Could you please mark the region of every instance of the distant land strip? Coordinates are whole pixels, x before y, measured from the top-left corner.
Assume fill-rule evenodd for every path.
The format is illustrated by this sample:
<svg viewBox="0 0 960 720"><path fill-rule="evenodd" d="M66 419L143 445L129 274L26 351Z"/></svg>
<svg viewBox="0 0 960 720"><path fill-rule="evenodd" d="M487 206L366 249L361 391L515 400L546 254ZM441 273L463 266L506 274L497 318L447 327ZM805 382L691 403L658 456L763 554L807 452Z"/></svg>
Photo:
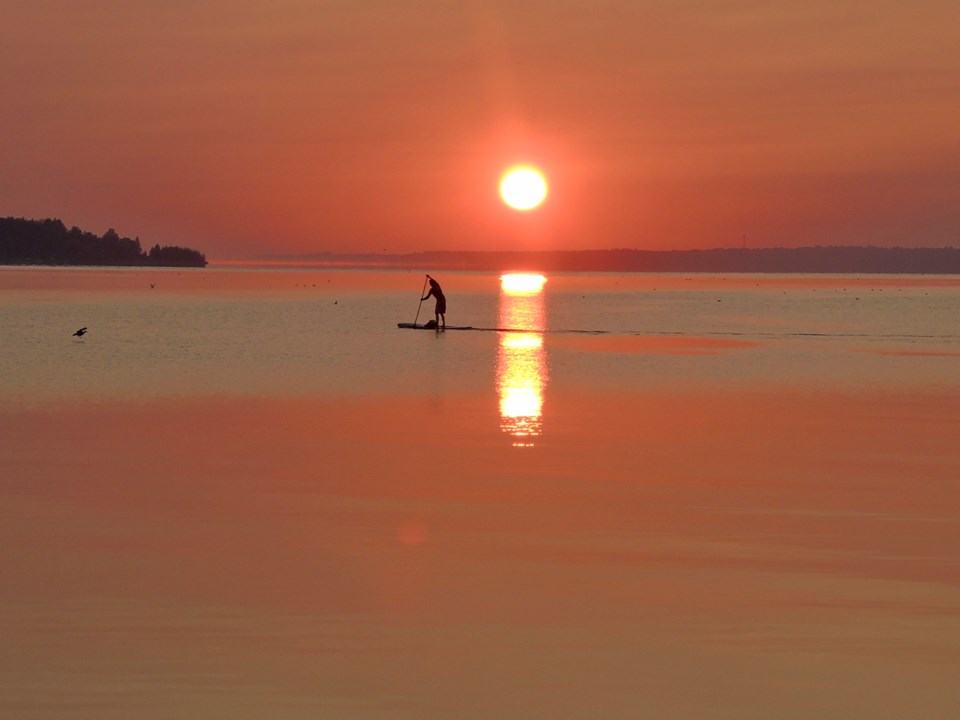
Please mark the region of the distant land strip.
<svg viewBox="0 0 960 720"><path fill-rule="evenodd" d="M120 236L111 228L102 237L75 227L69 229L58 219L33 220L21 218L6 217L0 219L0 265L115 266L206 267L207 261L204 253L188 248L154 245L148 252L142 249L139 237L132 239Z"/></svg>
<svg viewBox="0 0 960 720"><path fill-rule="evenodd" d="M481 271L535 270L545 272L608 272L775 273L952 274L960 274L960 248L919 248L859 246L812 246L795 248L757 248L661 251L630 249L567 251L431 251L403 254L348 254L322 253L303 255L262 255L255 260L264 263L312 265L317 267L355 269L423 269Z"/></svg>

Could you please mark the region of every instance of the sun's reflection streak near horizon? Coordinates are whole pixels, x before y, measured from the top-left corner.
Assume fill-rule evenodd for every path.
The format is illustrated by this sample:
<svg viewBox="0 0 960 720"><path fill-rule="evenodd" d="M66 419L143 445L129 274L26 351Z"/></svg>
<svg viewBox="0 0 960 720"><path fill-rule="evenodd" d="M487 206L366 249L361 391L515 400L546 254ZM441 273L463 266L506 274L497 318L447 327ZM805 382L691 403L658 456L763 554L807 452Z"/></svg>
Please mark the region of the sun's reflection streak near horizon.
<svg viewBox="0 0 960 720"><path fill-rule="evenodd" d="M542 286L545 279L541 276L504 275L501 281L501 291L499 307L499 327L531 331L501 334L498 354L496 379L500 402L501 430L514 438L513 445L517 447L530 447L542 431L542 411L544 390L548 380L547 364L542 333L545 329L545 316Z"/></svg>

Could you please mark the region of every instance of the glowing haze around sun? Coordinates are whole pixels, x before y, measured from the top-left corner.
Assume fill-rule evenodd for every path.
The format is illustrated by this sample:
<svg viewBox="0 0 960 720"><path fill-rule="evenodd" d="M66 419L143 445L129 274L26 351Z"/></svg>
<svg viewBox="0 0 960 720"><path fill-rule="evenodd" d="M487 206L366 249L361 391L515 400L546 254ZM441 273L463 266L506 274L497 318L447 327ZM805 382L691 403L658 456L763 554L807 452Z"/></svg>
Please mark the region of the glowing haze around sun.
<svg viewBox="0 0 960 720"><path fill-rule="evenodd" d="M503 175L500 184L500 195L504 202L512 208L521 211L533 210L542 204L547 194L547 183L542 173L536 168L525 165L510 167Z"/></svg>

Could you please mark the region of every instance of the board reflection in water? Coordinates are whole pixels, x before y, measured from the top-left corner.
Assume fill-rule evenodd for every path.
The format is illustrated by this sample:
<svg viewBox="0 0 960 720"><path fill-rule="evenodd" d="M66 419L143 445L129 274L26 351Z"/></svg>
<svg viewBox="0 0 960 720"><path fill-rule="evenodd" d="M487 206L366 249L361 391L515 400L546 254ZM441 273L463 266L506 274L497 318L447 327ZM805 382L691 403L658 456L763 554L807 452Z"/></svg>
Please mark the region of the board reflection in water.
<svg viewBox="0 0 960 720"><path fill-rule="evenodd" d="M542 288L546 279L541 275L509 274L501 278L498 327L519 329L523 332L505 332L500 334L496 380L500 406L501 429L513 437L513 445L517 447L530 447L542 432L542 411L544 391L548 381L547 364L542 334L545 329L545 314Z"/></svg>

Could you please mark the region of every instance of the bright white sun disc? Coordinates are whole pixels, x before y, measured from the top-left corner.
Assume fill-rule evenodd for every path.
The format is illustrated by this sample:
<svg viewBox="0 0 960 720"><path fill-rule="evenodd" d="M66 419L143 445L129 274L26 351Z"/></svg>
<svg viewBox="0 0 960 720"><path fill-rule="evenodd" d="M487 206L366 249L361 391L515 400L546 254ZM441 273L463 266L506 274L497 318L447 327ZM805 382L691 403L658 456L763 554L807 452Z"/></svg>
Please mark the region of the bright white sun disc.
<svg viewBox="0 0 960 720"><path fill-rule="evenodd" d="M542 174L534 168L526 166L520 166L509 169L503 176L500 185L500 194L505 203L516 210L530 210L540 205L547 195L547 186L546 181Z"/></svg>

